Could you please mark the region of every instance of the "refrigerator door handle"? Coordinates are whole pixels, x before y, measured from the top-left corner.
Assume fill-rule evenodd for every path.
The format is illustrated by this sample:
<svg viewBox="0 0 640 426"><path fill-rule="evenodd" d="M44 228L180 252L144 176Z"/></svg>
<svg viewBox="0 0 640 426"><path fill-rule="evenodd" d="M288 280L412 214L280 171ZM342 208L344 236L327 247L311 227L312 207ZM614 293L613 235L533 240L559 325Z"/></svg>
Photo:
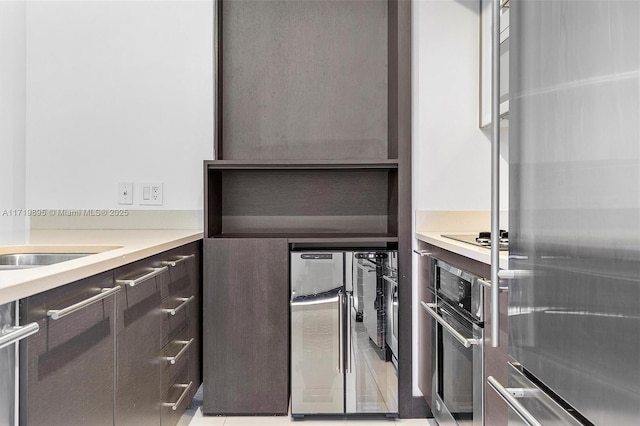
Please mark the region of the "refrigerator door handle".
<svg viewBox="0 0 640 426"><path fill-rule="evenodd" d="M339 373L344 373L344 293L341 291L338 295L339 304L338 313L338 327L339 331L338 352L338 366L337 368Z"/></svg>
<svg viewBox="0 0 640 426"><path fill-rule="evenodd" d="M353 295L349 292L347 302L347 338L348 346L347 350L348 352L347 356L346 373L352 373L352 353L353 349L352 332L352 319L353 299Z"/></svg>
<svg viewBox="0 0 640 426"><path fill-rule="evenodd" d="M512 393L512 389L503 387L493 376L488 376L487 381L493 390L497 392L500 397L507 403L511 409L515 411L522 420L529 426L543 426L516 398ZM522 389L517 391L522 392Z"/></svg>

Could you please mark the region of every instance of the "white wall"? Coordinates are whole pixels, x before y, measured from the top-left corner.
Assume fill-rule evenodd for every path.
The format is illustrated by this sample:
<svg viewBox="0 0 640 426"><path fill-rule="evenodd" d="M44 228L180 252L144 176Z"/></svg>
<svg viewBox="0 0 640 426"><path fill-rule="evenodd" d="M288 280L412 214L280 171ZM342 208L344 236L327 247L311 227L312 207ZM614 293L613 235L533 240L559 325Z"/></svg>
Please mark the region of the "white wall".
<svg viewBox="0 0 640 426"><path fill-rule="evenodd" d="M490 152L491 148L488 130L482 130L478 128L479 58L479 2L475 0L413 0L413 112L413 146L413 200L414 218L416 210L490 210ZM502 164L502 206L508 206L507 193L508 177L507 164L503 159ZM421 394L417 388L417 327L414 327L414 394ZM413 324L417 324L417 269L413 269L414 290Z"/></svg>
<svg viewBox="0 0 640 426"><path fill-rule="evenodd" d="M0 1L0 181L1 185L0 194L0 244L9 242L7 235L24 230L26 222L24 216L12 217L8 211L25 207L24 193L25 189L25 50L25 21L26 1Z"/></svg>
<svg viewBox="0 0 640 426"><path fill-rule="evenodd" d="M158 209L175 210L202 210L203 159L213 159L213 0L151 1L63 1L29 2L27 6L26 151L27 176L26 181L27 206L31 208L117 208L117 182L164 182L164 205ZM134 194L135 204L121 208L150 209L154 207L137 205L138 194Z"/></svg>

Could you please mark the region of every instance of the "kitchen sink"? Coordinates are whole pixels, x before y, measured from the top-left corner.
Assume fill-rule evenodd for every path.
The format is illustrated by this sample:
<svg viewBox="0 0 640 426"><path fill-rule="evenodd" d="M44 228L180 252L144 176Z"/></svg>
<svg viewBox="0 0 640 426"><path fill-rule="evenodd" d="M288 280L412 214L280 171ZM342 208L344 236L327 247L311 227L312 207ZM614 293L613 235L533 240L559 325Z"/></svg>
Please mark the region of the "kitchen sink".
<svg viewBox="0 0 640 426"><path fill-rule="evenodd" d="M18 253L14 254L0 254L0 270L22 269L39 267L58 263L88 256L96 253Z"/></svg>

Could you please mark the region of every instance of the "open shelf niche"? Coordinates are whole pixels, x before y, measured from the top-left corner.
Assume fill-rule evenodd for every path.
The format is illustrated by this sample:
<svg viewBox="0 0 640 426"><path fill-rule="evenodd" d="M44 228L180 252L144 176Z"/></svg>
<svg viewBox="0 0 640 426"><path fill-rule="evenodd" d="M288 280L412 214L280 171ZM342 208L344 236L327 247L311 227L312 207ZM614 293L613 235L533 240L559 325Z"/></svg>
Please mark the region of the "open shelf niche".
<svg viewBox="0 0 640 426"><path fill-rule="evenodd" d="M373 163L361 162L348 163L336 162L285 162L255 163L228 161L206 162L207 219L206 228L208 237L250 237L255 238L284 237L302 241L313 239L357 239L369 241L397 241L397 162L387 160Z"/></svg>

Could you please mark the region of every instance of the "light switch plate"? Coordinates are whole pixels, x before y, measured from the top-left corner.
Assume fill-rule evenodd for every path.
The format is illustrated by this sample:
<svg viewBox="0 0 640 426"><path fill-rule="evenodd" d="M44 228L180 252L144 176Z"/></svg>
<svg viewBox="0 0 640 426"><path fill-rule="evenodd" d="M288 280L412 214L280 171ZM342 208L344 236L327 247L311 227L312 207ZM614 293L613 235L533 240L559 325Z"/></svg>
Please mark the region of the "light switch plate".
<svg viewBox="0 0 640 426"><path fill-rule="evenodd" d="M133 204L133 182L119 182L118 185L118 204L129 205Z"/></svg>
<svg viewBox="0 0 640 426"><path fill-rule="evenodd" d="M138 192L139 196L139 205L163 205L163 183L159 182L145 182L139 184L139 188Z"/></svg>

